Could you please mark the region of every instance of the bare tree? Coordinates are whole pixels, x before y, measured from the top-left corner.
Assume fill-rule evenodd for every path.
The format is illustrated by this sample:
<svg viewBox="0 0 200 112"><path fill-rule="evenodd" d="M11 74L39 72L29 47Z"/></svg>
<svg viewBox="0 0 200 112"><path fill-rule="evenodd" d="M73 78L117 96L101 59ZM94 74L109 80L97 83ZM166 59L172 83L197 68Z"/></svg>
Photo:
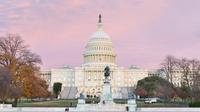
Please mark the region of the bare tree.
<svg viewBox="0 0 200 112"><path fill-rule="evenodd" d="M183 58L177 59L179 58L175 58L172 56L167 56L163 63L162 64L162 70L163 68L166 74L168 80L169 79L170 82L173 82L173 72L174 70L178 70L181 76L180 82L181 80L181 85L180 89L181 89L183 93L182 95L185 97L189 97L195 99L200 98L200 65L200 61L197 59L191 59ZM179 95L181 93L180 91Z"/></svg>
<svg viewBox="0 0 200 112"><path fill-rule="evenodd" d="M12 77L12 82L11 84L13 89L18 90L20 90L23 86L23 78L21 74L30 73L31 73L35 72L39 70L39 68L38 64L42 63L40 57L36 54L32 53L28 48L28 47L24 42L19 35L13 34L8 34L7 36L3 37L0 38L0 66L3 67L7 68L10 72ZM16 104L20 92L16 92L16 94L14 94L15 98L15 102Z"/></svg>
<svg viewBox="0 0 200 112"><path fill-rule="evenodd" d="M172 74L173 76L172 72L177 68L177 60L174 56L168 55L169 56L165 56L167 57L165 58L163 63L161 63L162 68L166 74L166 77L168 81L172 83L173 82L173 78Z"/></svg>
<svg viewBox="0 0 200 112"><path fill-rule="evenodd" d="M190 59L190 65L192 80L191 78L192 86L193 96L195 99L199 99L199 95L198 95L200 92L200 61L196 59L192 59L191 61Z"/></svg>
<svg viewBox="0 0 200 112"><path fill-rule="evenodd" d="M192 98L193 94L192 96L193 92L191 88L193 87L192 86L192 84L191 80L192 82L191 78L192 80L191 73L191 62L190 60L186 58L181 58L183 59L179 59L178 63L179 67L179 71L180 70L182 74L181 85L182 90L186 93L189 98Z"/></svg>
<svg viewBox="0 0 200 112"><path fill-rule="evenodd" d="M187 59L187 58L183 58L178 61L179 69L181 70L183 77L182 75L183 80L181 80L185 83L187 87L190 87L190 71L191 73L190 68L190 60Z"/></svg>

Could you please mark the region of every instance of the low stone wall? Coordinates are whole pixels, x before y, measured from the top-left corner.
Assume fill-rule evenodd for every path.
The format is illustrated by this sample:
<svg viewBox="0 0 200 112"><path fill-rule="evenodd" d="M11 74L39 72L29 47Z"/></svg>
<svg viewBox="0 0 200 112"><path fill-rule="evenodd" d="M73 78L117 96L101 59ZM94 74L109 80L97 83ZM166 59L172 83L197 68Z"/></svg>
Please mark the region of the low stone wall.
<svg viewBox="0 0 200 112"><path fill-rule="evenodd" d="M51 107L53 108L47 107L42 107L44 108L38 107L27 107L19 108L21 107L17 108L6 108L0 109L0 112L65 112L65 108L57 108Z"/></svg>
<svg viewBox="0 0 200 112"><path fill-rule="evenodd" d="M12 104L0 104L0 109L3 108L12 108Z"/></svg>
<svg viewBox="0 0 200 112"><path fill-rule="evenodd" d="M0 112L65 112L65 108L57 108L51 107L53 108L49 107L42 107L44 108L38 107L24 107L22 108L2 108L1 107ZM137 112L200 112L200 108L137 108ZM101 111L103 112L103 110Z"/></svg>
<svg viewBox="0 0 200 112"><path fill-rule="evenodd" d="M200 112L200 108L175 108L171 107L173 108L137 108L137 112Z"/></svg>

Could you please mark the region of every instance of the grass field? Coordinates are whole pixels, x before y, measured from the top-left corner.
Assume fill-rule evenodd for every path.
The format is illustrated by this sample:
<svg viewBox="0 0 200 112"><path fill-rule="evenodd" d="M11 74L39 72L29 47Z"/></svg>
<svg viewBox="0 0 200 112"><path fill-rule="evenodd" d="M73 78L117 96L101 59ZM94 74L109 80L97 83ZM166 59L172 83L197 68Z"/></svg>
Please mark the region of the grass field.
<svg viewBox="0 0 200 112"><path fill-rule="evenodd" d="M76 106L76 105L78 101L76 100L51 100L53 101L48 101L34 102L19 103L18 104L17 106L20 107L63 107Z"/></svg>
<svg viewBox="0 0 200 112"><path fill-rule="evenodd" d="M137 101L137 106L140 107L188 107L188 104L182 103L157 103L149 104L145 104L144 101Z"/></svg>
<svg viewBox="0 0 200 112"><path fill-rule="evenodd" d="M78 101L77 100L77 99L72 100L74 99L70 100L56 100L48 101L34 102L30 102L22 103L24 102L18 103L18 107L65 107L76 106ZM150 104L146 104L142 101L137 101L137 106L140 107L188 107L188 105L187 104L179 103L158 103ZM115 100L115 103L119 104L123 104L127 103L127 100Z"/></svg>

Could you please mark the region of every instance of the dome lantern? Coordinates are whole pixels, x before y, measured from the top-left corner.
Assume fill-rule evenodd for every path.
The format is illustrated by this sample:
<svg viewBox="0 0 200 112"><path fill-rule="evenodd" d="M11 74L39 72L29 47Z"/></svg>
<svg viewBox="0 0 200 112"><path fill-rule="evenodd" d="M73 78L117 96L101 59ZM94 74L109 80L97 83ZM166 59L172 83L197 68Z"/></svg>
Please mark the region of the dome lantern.
<svg viewBox="0 0 200 112"><path fill-rule="evenodd" d="M103 27L102 18L101 14L99 14L97 26L97 31L92 34L91 37L88 42L86 46L86 48L83 55L84 57L84 66L88 66L93 65L98 66L100 65L104 67L106 65L116 66L115 61L116 55L113 47L112 44L111 38L103 31Z"/></svg>
<svg viewBox="0 0 200 112"><path fill-rule="evenodd" d="M101 17L101 14L99 14L99 18L97 26L97 30L99 31L103 31L103 25Z"/></svg>

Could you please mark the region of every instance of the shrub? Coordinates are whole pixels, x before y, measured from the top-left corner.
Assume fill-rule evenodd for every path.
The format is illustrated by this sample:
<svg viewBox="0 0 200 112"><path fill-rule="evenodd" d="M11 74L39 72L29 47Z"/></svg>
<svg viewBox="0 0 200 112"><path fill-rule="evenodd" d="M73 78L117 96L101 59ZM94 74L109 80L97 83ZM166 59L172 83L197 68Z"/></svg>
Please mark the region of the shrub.
<svg viewBox="0 0 200 112"><path fill-rule="evenodd" d="M191 102L189 103L189 107L200 107L200 101L194 101L196 102Z"/></svg>
<svg viewBox="0 0 200 112"><path fill-rule="evenodd" d="M114 99L114 102L117 104L126 104L127 103L127 99Z"/></svg>

